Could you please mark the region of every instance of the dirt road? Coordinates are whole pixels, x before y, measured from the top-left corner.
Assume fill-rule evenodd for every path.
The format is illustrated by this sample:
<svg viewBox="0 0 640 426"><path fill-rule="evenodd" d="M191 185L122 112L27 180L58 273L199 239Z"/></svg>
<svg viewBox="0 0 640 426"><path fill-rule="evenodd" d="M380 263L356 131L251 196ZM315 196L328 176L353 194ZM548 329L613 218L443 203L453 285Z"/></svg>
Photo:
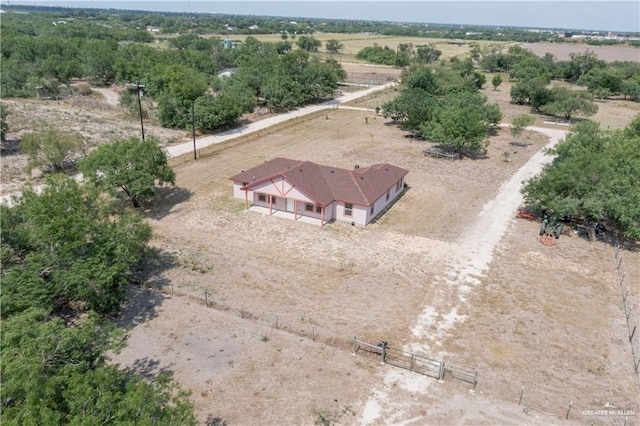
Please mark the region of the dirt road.
<svg viewBox="0 0 640 426"><path fill-rule="evenodd" d="M551 163L552 157L543 154L544 148L536 154L505 183L501 187L498 195L484 206L474 221L462 235L458 249L454 251L445 273L438 276L434 280L440 290L432 301L418 317L412 330L414 342L405 346L405 350L411 352L425 352L440 359L447 355L439 351L441 340L455 323L466 321L466 315L459 313L468 307L467 295L474 290L480 279L486 272L492 260L494 250L506 232L523 200L520 190L522 182L539 173L545 164ZM360 421L362 425L379 424L382 418L395 424L402 424L411 420L411 415L405 414L416 410L408 402L401 404L389 397L395 393L392 388L399 384L407 389L421 388L419 384L425 381L418 375L399 375L397 371L390 370L381 385L373 392L364 409ZM534 127L529 128L551 138L549 142L544 149L553 147L566 135L566 131ZM445 312L433 307L445 307Z"/></svg>

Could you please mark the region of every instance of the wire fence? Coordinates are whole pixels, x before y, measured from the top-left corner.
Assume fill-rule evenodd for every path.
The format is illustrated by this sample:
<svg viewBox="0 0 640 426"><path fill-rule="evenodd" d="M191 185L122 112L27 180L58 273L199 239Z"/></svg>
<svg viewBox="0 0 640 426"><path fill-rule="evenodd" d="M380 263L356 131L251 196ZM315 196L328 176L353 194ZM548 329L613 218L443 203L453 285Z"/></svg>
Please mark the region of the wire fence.
<svg viewBox="0 0 640 426"><path fill-rule="evenodd" d="M444 382L448 379L470 384L469 392L475 392L478 385L478 371L455 367L443 361L389 347L387 342L367 343L354 337L351 342L343 336L334 333L311 322L307 322L303 325L294 324L290 316L270 313L259 313L249 310L243 304L238 308L233 308L216 301L212 293L205 291L199 294L180 292L180 297L186 297L216 310L231 312L236 311L240 318L265 324L278 330L323 344L345 349L352 347L354 356L361 350L376 355L381 364L394 366ZM607 402L600 406L594 406L580 396L574 400L556 394L548 389L522 386L519 390L513 388L512 401L522 407L523 412L539 418L547 418L549 422L572 420L596 425L607 419L616 424L635 424L638 413L627 406L617 406ZM629 341L632 347L634 367L639 382L638 372L640 363L638 359L640 352L638 345L637 315L632 314L638 310L638 305L629 292L626 283L620 246L616 241L615 248L615 256L623 302L629 333ZM174 296L173 286L171 286L171 296Z"/></svg>
<svg viewBox="0 0 640 426"><path fill-rule="evenodd" d="M638 326L638 318L640 311L639 305L637 299L638 295L629 292L629 288L626 281L627 280L621 248L618 237L616 237L614 243L614 255L622 299L622 303L626 320L628 331L628 341L630 343L637 383L640 389L640 340Z"/></svg>

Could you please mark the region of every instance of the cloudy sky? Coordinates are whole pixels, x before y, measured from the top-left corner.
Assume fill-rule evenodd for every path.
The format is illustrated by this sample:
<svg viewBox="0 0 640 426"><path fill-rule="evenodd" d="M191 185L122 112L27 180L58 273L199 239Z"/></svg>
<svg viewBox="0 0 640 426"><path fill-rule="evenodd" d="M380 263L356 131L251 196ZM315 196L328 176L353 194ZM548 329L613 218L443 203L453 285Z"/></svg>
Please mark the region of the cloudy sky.
<svg viewBox="0 0 640 426"><path fill-rule="evenodd" d="M73 7L109 8L137 10L235 14L265 16L355 19L383 21L505 26L510 26L640 32L640 1L579 1L575 0L543 1L526 0L490 1L472 0L462 1L456 0L370 1L308 0L286 1L260 0L211 1L197 0L161 1L145 0L130 1L122 0L103 1L39 0L14 0L11 4L50 5Z"/></svg>

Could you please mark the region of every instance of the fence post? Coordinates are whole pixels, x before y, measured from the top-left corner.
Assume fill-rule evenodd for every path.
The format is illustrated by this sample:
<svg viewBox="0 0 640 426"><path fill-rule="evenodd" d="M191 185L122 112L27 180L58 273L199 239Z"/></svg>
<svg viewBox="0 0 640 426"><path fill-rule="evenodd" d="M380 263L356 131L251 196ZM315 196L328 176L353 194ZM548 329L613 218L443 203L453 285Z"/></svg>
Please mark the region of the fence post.
<svg viewBox="0 0 640 426"><path fill-rule="evenodd" d="M573 402L571 401L568 408L565 419L566 420L568 419L569 415Z"/></svg>
<svg viewBox="0 0 640 426"><path fill-rule="evenodd" d="M244 317L244 313L243 304L241 304L241 319L245 318Z"/></svg>
<svg viewBox="0 0 640 426"><path fill-rule="evenodd" d="M476 371L474 376L474 380L473 387L471 390L472 393L474 393L477 385L477 380L478 372Z"/></svg>
<svg viewBox="0 0 640 426"><path fill-rule="evenodd" d="M411 360L410 367L410 371L413 371L414 358L414 354L412 352L411 354Z"/></svg>
<svg viewBox="0 0 640 426"><path fill-rule="evenodd" d="M276 324L276 329L280 328L279 327L278 320L279 318L277 313L276 318L276 322L275 326Z"/></svg>
<svg viewBox="0 0 640 426"><path fill-rule="evenodd" d="M445 364L443 360L440 364L439 381L441 381L441 383L444 379L445 371Z"/></svg>
<svg viewBox="0 0 640 426"><path fill-rule="evenodd" d="M525 387L523 385L522 387L519 401L519 405L521 405L523 397L523 395Z"/></svg>
<svg viewBox="0 0 640 426"><path fill-rule="evenodd" d="M355 356L357 352L357 338L358 337L354 336L354 350L352 355Z"/></svg>
<svg viewBox="0 0 640 426"><path fill-rule="evenodd" d="M206 289L204 292L205 300L205 306L208 307L208 297Z"/></svg>
<svg viewBox="0 0 640 426"><path fill-rule="evenodd" d="M386 356L386 346L383 342L382 346L381 355L381 364L385 364Z"/></svg>
<svg viewBox="0 0 640 426"><path fill-rule="evenodd" d="M629 338L630 343L631 342L634 336L636 329L637 325L636 327L635 324L632 332Z"/></svg>

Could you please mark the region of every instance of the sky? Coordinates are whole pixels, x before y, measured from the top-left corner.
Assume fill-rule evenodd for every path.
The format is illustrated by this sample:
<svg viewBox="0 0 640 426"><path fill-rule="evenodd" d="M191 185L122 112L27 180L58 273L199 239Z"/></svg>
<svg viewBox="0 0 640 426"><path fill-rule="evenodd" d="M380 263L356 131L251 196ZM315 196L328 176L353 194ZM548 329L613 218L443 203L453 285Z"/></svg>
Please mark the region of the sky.
<svg viewBox="0 0 640 426"><path fill-rule="evenodd" d="M45 5L50 6L104 8L157 11L235 14L242 15L364 20L473 25L507 26L633 32L640 32L640 0L628 1L598 1L560 0L552 1L518 0L487 1L483 0L437 0L390 1L360 0L356 1L318 0L279 1L267 0L206 1L202 0L180 0L164 1L142 0L133 1L117 0L108 1L98 0L14 0L11 4ZM10 0L1 0L5 4Z"/></svg>

